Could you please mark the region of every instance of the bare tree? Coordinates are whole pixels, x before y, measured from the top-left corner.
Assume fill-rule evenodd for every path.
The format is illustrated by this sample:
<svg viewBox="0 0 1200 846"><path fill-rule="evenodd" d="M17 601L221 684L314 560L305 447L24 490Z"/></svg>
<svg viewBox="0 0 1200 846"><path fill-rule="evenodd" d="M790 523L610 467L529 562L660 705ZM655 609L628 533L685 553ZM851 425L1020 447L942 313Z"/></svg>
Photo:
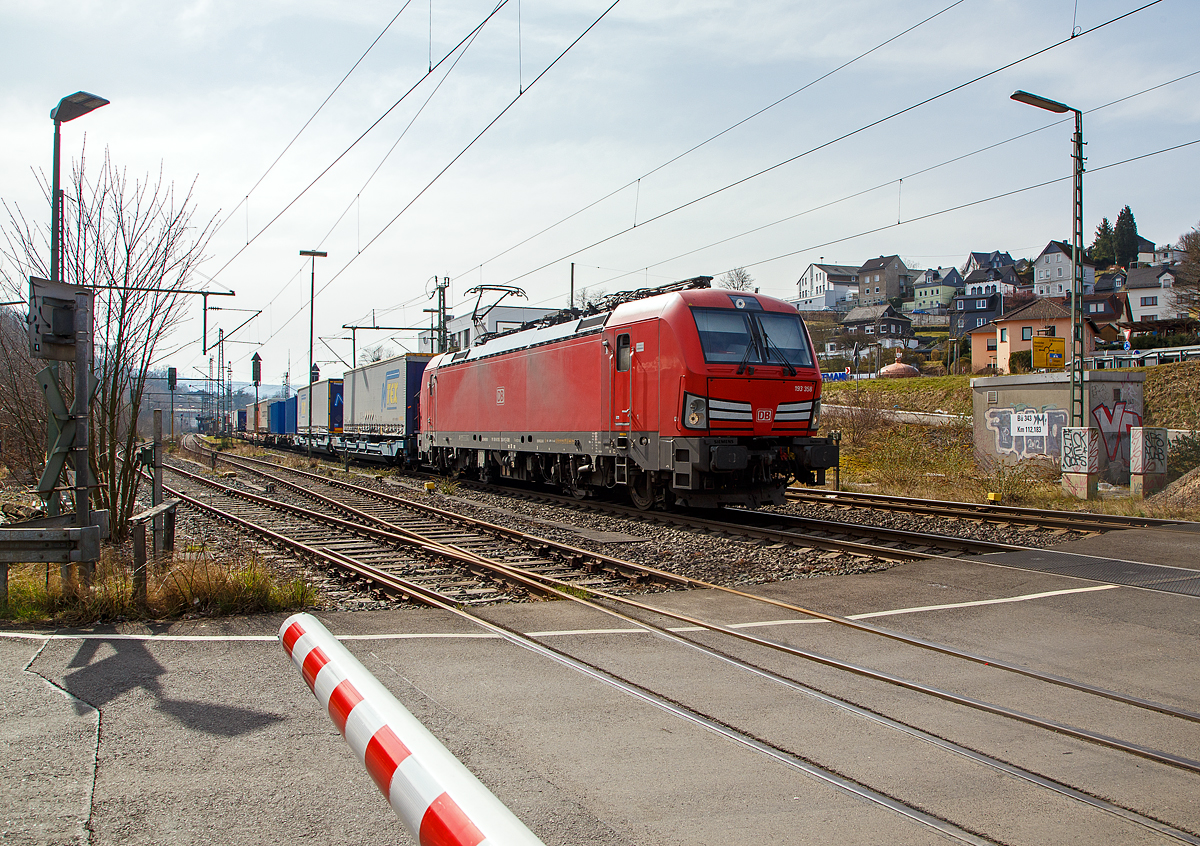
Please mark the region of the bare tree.
<svg viewBox="0 0 1200 846"><path fill-rule="evenodd" d="M718 281L719 286L726 289L740 291L752 291L754 279L750 273L743 267L739 267L731 270L722 275Z"/></svg>
<svg viewBox="0 0 1200 846"><path fill-rule="evenodd" d="M381 361L394 356L396 351L386 342L381 342L377 344L366 346L359 355L359 363L366 364Z"/></svg>
<svg viewBox="0 0 1200 846"><path fill-rule="evenodd" d="M1179 267L1174 292L1175 303L1179 311L1187 310L1193 316L1200 316L1200 225L1181 236L1176 246L1183 254Z"/></svg>
<svg viewBox="0 0 1200 846"><path fill-rule="evenodd" d="M65 190L63 282L95 288L94 351L93 371L99 384L91 404L91 465L98 488L99 507L109 509L114 538L123 537L134 506L140 477L135 462L123 460L132 455L137 438L136 425L158 344L175 328L184 315L185 298L178 293L188 287L212 233L213 219L197 225L191 187L181 198L162 175L132 180L113 163L107 151L98 173L87 172L84 156L74 165ZM0 277L7 298L23 298L28 276L48 277L43 257L48 255L45 227L29 223L21 210L7 207L8 219L0 251L7 261Z"/></svg>
<svg viewBox="0 0 1200 846"><path fill-rule="evenodd" d="M574 299L572 303L572 307L582 309L587 307L589 303L597 302L607 294L606 289L600 286L594 285L592 286L581 286L575 290Z"/></svg>
<svg viewBox="0 0 1200 846"><path fill-rule="evenodd" d="M10 309L2 309L0 313L0 446L0 461L23 483L32 484L38 479L45 456L45 442L47 426L47 410L37 379L37 373L46 363L30 359L25 323L22 315Z"/></svg>

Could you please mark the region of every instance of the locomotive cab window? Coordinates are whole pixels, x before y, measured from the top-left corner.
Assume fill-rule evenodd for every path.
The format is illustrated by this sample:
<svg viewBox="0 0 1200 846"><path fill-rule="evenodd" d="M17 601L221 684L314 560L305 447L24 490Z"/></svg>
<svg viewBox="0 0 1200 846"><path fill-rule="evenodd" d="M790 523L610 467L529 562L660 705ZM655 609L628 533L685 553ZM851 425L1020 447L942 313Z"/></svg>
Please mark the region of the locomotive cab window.
<svg viewBox="0 0 1200 846"><path fill-rule="evenodd" d="M763 312L756 315L767 352L767 362L779 362L781 358L795 367L812 367L813 363L810 356L810 348L803 325L798 315L773 312Z"/></svg>
<svg viewBox="0 0 1200 846"><path fill-rule="evenodd" d="M631 360L631 347L629 334L620 334L617 339L617 370L620 372L625 372L630 370Z"/></svg>
<svg viewBox="0 0 1200 846"><path fill-rule="evenodd" d="M753 363L759 363L758 351L752 334L749 313L727 309L692 309L706 361L710 363L739 363L745 359Z"/></svg>

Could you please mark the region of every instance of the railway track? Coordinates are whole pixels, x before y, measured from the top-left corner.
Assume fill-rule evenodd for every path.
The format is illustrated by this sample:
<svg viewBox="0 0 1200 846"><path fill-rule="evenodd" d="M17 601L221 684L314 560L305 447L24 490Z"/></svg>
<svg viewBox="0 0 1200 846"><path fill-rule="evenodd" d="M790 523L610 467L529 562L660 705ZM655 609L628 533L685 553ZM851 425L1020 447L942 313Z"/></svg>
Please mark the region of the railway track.
<svg viewBox="0 0 1200 846"><path fill-rule="evenodd" d="M493 576L535 592L542 590L669 639L721 665L786 690L808 702L848 714L907 741L916 740L958 760L1067 801L1110 816L1151 835L1174 842L1200 844L1196 833L1144 813L1135 802L1117 803L1107 791L1082 789L1069 779L1057 778L976 748L977 744L953 740L860 702L764 667L764 657L733 655L739 649L764 650L954 707L966 708L1105 750L1193 775L1200 774L1200 761L1047 716L1039 716L1014 708L772 640L608 590L599 586L491 561ZM959 843L1000 843L949 815L931 812L923 803L891 785L884 789L870 785L869 780L849 776L839 767L758 730L745 730L704 704L657 692L653 682L640 683L596 665L588 656L577 656L479 618L469 607L423 585L414 584L395 573L384 572L342 551L326 550L327 555L391 590L466 618L520 645L587 674L689 722L704 727L863 800L894 811ZM770 599L778 607L974 664L988 672L1005 672L1088 696L1097 696L1152 719L1200 724L1200 714L983 656ZM269 471L254 460L221 458L225 462L262 474L259 478L296 489L324 486L337 489L357 520L383 531L389 515L379 512L378 504L394 498L316 474L274 466ZM692 585L725 590L760 602L761 597L686 579ZM699 628L707 638L705 644L678 631ZM732 645L710 646L712 636L718 636Z"/></svg>
<svg viewBox="0 0 1200 846"><path fill-rule="evenodd" d="M873 509L962 519L970 521L1004 523L1087 532L1100 532L1117 529L1168 527L1200 530L1200 524L1187 521L1133 516L1100 514L1089 512L1057 511L988 503L984 504L917 499L880 494L854 492L800 489L791 488L786 492L789 501L824 505L831 508L852 509Z"/></svg>
<svg viewBox="0 0 1200 846"><path fill-rule="evenodd" d="M646 511L616 503L588 499L582 500L541 491L500 487L465 481L460 483L472 489L510 496L571 509L602 513L644 523L672 526L714 535L743 538L761 543L801 547L878 558L889 561L905 561L1007 552L1029 551L1033 547L931 533L804 517L774 512L729 507L718 512L676 511Z"/></svg>

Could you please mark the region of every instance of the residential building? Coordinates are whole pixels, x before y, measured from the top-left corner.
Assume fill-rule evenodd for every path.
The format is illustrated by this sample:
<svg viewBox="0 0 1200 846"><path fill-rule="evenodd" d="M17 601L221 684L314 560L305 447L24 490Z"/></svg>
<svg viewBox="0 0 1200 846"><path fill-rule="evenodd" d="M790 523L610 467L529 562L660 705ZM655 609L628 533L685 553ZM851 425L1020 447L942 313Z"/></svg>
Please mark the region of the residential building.
<svg viewBox="0 0 1200 846"><path fill-rule="evenodd" d="M1183 252L1168 244L1159 247L1139 236L1138 259L1138 265L1143 267L1167 264L1176 264L1183 260Z"/></svg>
<svg viewBox="0 0 1200 846"><path fill-rule="evenodd" d="M1034 293L1040 297L1053 297L1070 296L1072 289L1071 245L1061 241L1050 241L1034 262ZM1095 266L1091 260L1084 258L1082 262L1083 268L1083 294L1094 293L1095 281Z"/></svg>
<svg viewBox="0 0 1200 846"><path fill-rule="evenodd" d="M1133 322L1129 309L1128 298L1124 292L1113 291L1101 292L1090 295L1086 295L1081 299L1083 316L1095 325L1098 338L1108 343L1113 343L1124 337L1118 324ZM1070 297L1063 299L1063 304L1070 309Z"/></svg>
<svg viewBox="0 0 1200 846"><path fill-rule="evenodd" d="M905 303L905 311L917 311L935 314L945 314L955 296L963 286L963 279L955 267L945 268L940 267L917 272L913 286L913 298L910 309L906 307L910 304Z"/></svg>
<svg viewBox="0 0 1200 846"><path fill-rule="evenodd" d="M949 327L950 337L957 339L988 323L999 314L1001 295L998 291L994 293L970 295L962 294L954 297L950 310L950 323Z"/></svg>
<svg viewBox="0 0 1200 846"><path fill-rule="evenodd" d="M990 267L997 268L1013 265L1014 261L1008 252L993 251L989 252L970 252L961 270L961 274L964 278L977 270Z"/></svg>
<svg viewBox="0 0 1200 846"><path fill-rule="evenodd" d="M1123 291L1127 278L1126 272L1119 268L1096 275L1094 290L1095 295L1105 295L1111 293Z"/></svg>
<svg viewBox="0 0 1200 846"><path fill-rule="evenodd" d="M525 323L559 311L557 309L501 305L491 308L483 318L485 334L493 334L517 328ZM474 323L472 313L456 317L450 316L447 320L447 332L449 347L457 349L465 349L479 342L480 333ZM432 329L420 332L418 336L418 352L427 353L436 352L436 331Z"/></svg>
<svg viewBox="0 0 1200 846"><path fill-rule="evenodd" d="M977 372L992 364L998 373L1010 372L1010 357L1014 352L1032 350L1032 338L1040 336L1061 337L1066 340L1065 366L1070 366L1072 356L1071 333L1072 314L1069 306L1057 299L1037 299L971 331L972 369ZM1084 353L1090 354L1095 350L1096 325L1090 320L1084 319Z"/></svg>
<svg viewBox="0 0 1200 846"><path fill-rule="evenodd" d="M800 311L836 310L837 304L845 302L858 293L858 267L830 264L810 264L798 281L798 299L794 303Z"/></svg>
<svg viewBox="0 0 1200 846"><path fill-rule="evenodd" d="M1174 291L1177 269L1167 266L1130 268L1127 275L1126 288L1132 322L1141 322L1185 318L1189 316L1187 309L1177 305Z"/></svg>
<svg viewBox="0 0 1200 846"><path fill-rule="evenodd" d="M859 306L875 305L888 302L893 299L902 299L913 296L913 275L897 255L869 259L857 271L859 286Z"/></svg>
<svg viewBox="0 0 1200 846"><path fill-rule="evenodd" d="M883 348L911 347L915 348L918 343L913 333L910 319L899 313L889 304L855 307L842 320L842 338L847 346L857 343L861 345L879 343Z"/></svg>
<svg viewBox="0 0 1200 846"><path fill-rule="evenodd" d="M1014 265L1007 265L1000 267L991 267L981 268L973 271L964 278L963 287L965 294L977 296L983 294L1002 293L1011 298L1022 291L1023 282Z"/></svg>

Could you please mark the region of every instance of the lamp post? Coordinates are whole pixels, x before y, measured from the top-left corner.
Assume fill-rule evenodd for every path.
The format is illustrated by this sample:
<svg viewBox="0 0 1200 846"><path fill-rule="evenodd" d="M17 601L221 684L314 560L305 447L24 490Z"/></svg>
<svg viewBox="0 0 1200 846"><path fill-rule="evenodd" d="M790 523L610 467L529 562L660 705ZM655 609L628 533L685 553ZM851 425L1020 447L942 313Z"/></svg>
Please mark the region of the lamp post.
<svg viewBox="0 0 1200 846"><path fill-rule="evenodd" d="M62 282L61 243L62 239L61 234L63 207L60 185L60 127L62 123L73 120L109 103L107 99L81 91L61 99L58 105L49 114L54 123L52 185L51 281Z"/></svg>
<svg viewBox="0 0 1200 846"><path fill-rule="evenodd" d="M1073 226L1072 249L1072 294L1071 313L1072 321L1071 404L1071 425L1076 428L1085 425L1083 393L1083 366L1084 340L1081 303L1083 294L1083 197L1082 188L1084 168L1082 117L1081 111L1062 103L1044 98L1019 89L1011 95L1011 99L1055 113L1073 112L1075 119L1075 130L1073 138Z"/></svg>
<svg viewBox="0 0 1200 846"><path fill-rule="evenodd" d="M76 524L81 529L91 524L89 472L89 377L91 368L92 324L92 298L90 292L75 296L75 381L72 413L76 426L74 442L72 446L76 474L75 485ZM73 120L109 103L107 99L81 91L61 99L49 115L54 123L52 178L51 279L57 283L62 282L62 245L63 193L60 187L61 124ZM84 584L90 584L94 566L94 561L81 561L80 565ZM64 585L67 571L64 567Z"/></svg>
<svg viewBox="0 0 1200 846"><path fill-rule="evenodd" d="M315 257L327 257L328 253L323 251L309 250L300 250L299 255L306 257L310 257L312 262L312 268L310 280L310 327L309 350L309 391L307 404L308 408L308 429L307 434L308 456L311 460L312 452L312 418L314 371L314 313L315 291Z"/></svg>

